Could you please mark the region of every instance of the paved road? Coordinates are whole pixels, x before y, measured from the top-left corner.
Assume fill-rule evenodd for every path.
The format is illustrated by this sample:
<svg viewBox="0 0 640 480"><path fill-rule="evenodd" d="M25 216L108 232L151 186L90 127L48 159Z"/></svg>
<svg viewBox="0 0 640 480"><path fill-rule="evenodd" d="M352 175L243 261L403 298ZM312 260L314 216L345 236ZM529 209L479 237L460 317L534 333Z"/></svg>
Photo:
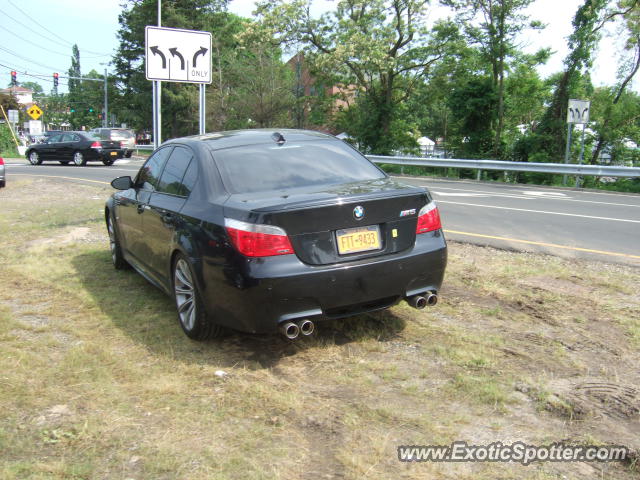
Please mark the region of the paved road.
<svg viewBox="0 0 640 480"><path fill-rule="evenodd" d="M428 187L439 205L447 238L476 244L541 252L573 258L597 259L640 266L640 195L635 195L528 186L403 177L403 181ZM7 160L7 172L9 180L15 175L57 177L71 181L82 181L108 183L117 176L134 175L142 165L142 160L118 160L111 168L94 163L84 167L64 166L51 163L35 166L29 165L24 159Z"/></svg>
<svg viewBox="0 0 640 480"><path fill-rule="evenodd" d="M430 189L439 207L447 238L472 243L522 250L539 251L567 257L592 258L630 264L640 265L640 195L585 191L544 187L443 180L404 177L410 183L426 186Z"/></svg>

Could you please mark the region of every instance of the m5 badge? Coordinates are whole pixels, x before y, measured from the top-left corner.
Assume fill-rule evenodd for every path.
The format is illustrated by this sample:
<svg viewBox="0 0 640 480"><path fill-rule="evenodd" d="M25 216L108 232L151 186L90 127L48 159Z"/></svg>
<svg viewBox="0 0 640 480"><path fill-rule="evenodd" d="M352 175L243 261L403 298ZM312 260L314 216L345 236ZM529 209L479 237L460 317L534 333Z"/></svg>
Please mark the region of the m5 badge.
<svg viewBox="0 0 640 480"><path fill-rule="evenodd" d="M404 210L400 212L400 217L404 217L408 216L413 215L416 213L416 209L410 209L408 210Z"/></svg>

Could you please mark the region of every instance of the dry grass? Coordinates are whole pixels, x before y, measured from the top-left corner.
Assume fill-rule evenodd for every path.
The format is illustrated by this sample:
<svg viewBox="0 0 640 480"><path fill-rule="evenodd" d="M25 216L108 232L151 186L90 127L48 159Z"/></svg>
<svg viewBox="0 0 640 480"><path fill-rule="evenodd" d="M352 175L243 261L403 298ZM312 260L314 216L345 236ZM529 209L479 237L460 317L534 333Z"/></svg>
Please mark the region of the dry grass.
<svg viewBox="0 0 640 480"><path fill-rule="evenodd" d="M278 337L235 334L218 342L193 343L180 332L171 301L135 273L113 270L100 214L109 189L42 181L11 182L0 194L0 479L270 479L369 478L532 479L637 479L637 467L628 464L538 463L527 467L511 464L400 464L395 449L400 444L436 444L464 440L474 444L519 441L544 445L558 440L621 444L640 450L640 321L639 270L616 265L572 261L451 243L448 275L438 307L419 312L402 304L386 312L320 325L318 336L292 345Z"/></svg>

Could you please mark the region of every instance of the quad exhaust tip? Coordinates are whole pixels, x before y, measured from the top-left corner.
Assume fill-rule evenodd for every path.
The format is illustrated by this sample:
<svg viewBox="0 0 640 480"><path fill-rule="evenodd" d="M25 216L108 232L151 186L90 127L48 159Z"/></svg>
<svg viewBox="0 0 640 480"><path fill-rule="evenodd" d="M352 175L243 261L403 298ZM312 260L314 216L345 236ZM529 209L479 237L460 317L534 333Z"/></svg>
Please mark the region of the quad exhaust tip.
<svg viewBox="0 0 640 480"><path fill-rule="evenodd" d="M300 333L300 329L296 323L290 322L285 322L280 326L280 330L283 335L287 338L291 340L296 339Z"/></svg>
<svg viewBox="0 0 640 480"><path fill-rule="evenodd" d="M426 292L426 296L420 295L414 295L406 299L410 306L419 310L423 309L427 306L433 306L437 304L438 298L437 294L432 292Z"/></svg>
<svg viewBox="0 0 640 480"><path fill-rule="evenodd" d="M315 327L313 322L309 319L305 319L298 322L298 326L301 334L307 336L311 335L314 331Z"/></svg>
<svg viewBox="0 0 640 480"><path fill-rule="evenodd" d="M311 335L315 329L315 325L311 320L307 319L303 319L295 323L293 322L286 322L280 325L280 332L288 339L292 340L296 339L299 335L307 336Z"/></svg>

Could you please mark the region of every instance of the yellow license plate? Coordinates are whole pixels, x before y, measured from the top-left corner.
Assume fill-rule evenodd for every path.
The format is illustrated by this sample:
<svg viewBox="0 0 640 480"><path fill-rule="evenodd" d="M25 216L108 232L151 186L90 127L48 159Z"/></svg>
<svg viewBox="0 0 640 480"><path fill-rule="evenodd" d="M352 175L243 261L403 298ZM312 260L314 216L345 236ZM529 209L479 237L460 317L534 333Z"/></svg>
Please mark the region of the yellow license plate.
<svg viewBox="0 0 640 480"><path fill-rule="evenodd" d="M110 155L113 156L117 156L117 152L110 152Z"/></svg>
<svg viewBox="0 0 640 480"><path fill-rule="evenodd" d="M379 226L375 225L371 226L346 229L336 231L336 238L338 247L338 251L341 255L366 251L380 249L381 247Z"/></svg>

